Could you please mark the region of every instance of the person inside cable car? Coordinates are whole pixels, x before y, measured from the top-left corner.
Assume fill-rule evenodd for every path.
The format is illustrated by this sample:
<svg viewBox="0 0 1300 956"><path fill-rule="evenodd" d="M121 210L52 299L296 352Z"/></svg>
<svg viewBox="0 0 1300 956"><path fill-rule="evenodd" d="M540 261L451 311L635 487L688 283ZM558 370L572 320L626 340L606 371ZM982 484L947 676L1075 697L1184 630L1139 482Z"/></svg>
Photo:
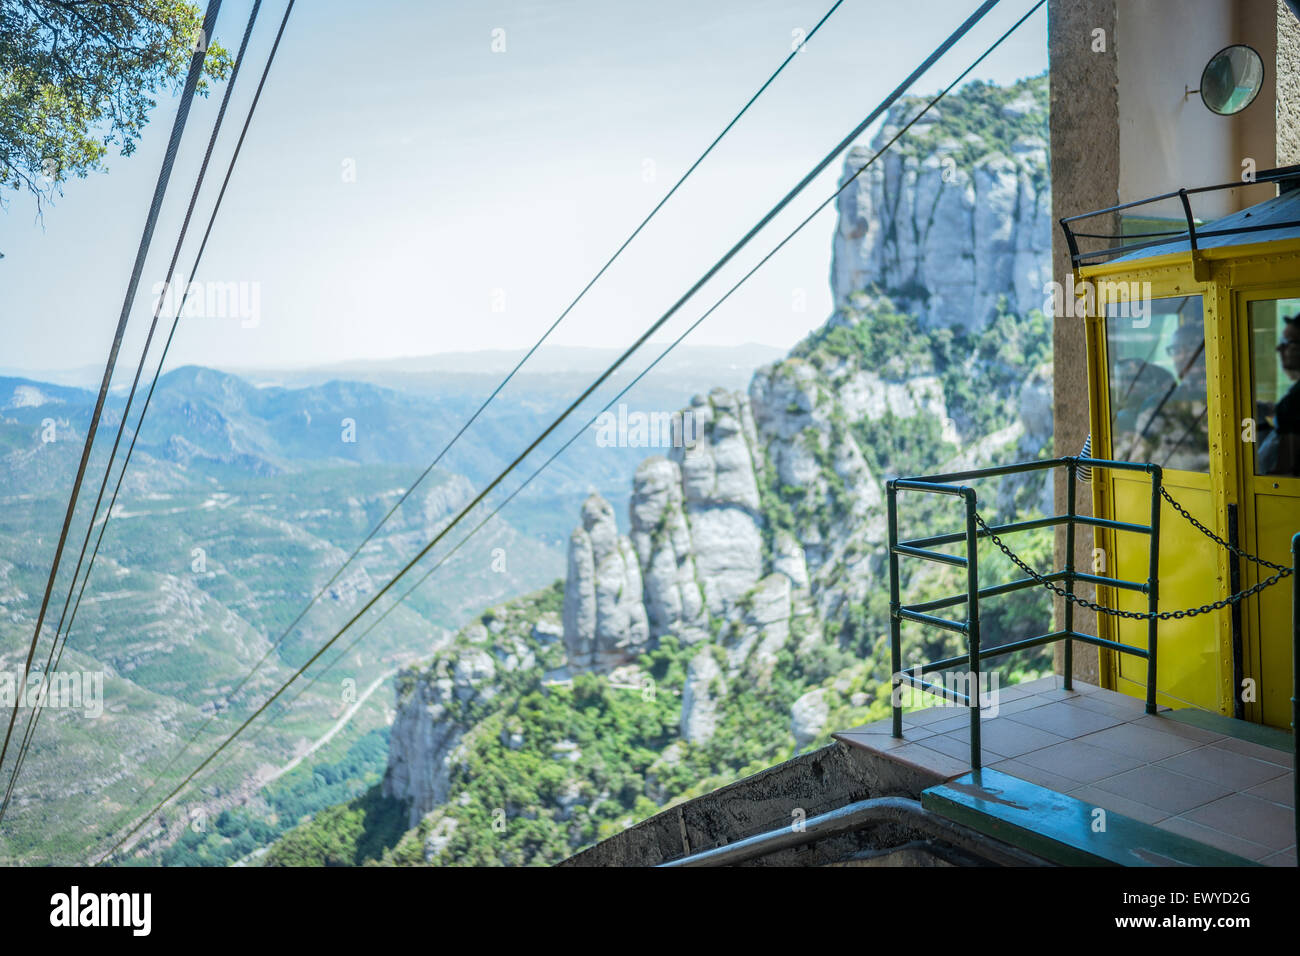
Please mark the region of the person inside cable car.
<svg viewBox="0 0 1300 956"><path fill-rule="evenodd" d="M1284 318L1281 339L1276 347L1280 369L1294 383L1283 397L1275 403L1257 402L1257 416L1262 430L1267 429L1259 445L1257 460L1257 473L1271 475L1300 475L1300 314Z"/></svg>

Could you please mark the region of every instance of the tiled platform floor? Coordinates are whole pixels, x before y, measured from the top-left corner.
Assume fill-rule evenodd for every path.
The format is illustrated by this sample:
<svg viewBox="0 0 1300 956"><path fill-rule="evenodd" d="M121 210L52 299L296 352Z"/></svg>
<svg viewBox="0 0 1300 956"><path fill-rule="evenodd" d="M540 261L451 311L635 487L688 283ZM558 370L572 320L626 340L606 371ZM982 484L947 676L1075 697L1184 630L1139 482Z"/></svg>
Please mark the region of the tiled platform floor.
<svg viewBox="0 0 1300 956"><path fill-rule="evenodd" d="M1142 700L1074 681L1074 691L1064 691L1060 677L1051 677L999 690L996 717L986 710L980 727L984 766L1267 865L1296 866L1292 754L1146 713ZM904 740L893 739L889 719L836 734L838 739L953 778L969 770L969 715L965 708L941 705L904 714Z"/></svg>

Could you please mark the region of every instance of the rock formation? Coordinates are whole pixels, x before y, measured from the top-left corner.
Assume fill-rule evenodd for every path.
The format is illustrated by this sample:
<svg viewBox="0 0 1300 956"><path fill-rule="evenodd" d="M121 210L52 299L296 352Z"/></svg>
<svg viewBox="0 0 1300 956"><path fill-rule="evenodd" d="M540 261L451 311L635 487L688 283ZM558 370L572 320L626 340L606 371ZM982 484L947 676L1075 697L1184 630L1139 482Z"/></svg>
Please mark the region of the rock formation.
<svg viewBox="0 0 1300 956"><path fill-rule="evenodd" d="M582 508L582 522L570 538L564 606L564 639L569 662L573 667L607 669L635 658L645 647L649 637L649 624L643 598L641 569L629 538L619 534L612 507L598 495L591 495Z"/></svg>
<svg viewBox="0 0 1300 956"><path fill-rule="evenodd" d="M413 827L424 815L446 801L457 747L471 724L462 718L464 705L491 699L495 692L492 682L495 672L493 658L484 649L476 648L463 654L449 667L444 659L437 668L426 671L405 672L399 686L397 713L390 735L390 758L383 784L383 795L407 800L410 805L410 823Z"/></svg>
<svg viewBox="0 0 1300 956"><path fill-rule="evenodd" d="M778 684L780 660L815 658L860 621L885 586L885 478L909 466L943 470L1037 457L1050 446L1051 396L1050 327L1030 314L1041 306L1051 261L1045 144L1031 130L1045 127L1046 80L1040 77L1006 92L973 84L985 134L962 132L967 120L930 115L910 144L891 151L841 195L831 277L837 312L784 359L756 371L746 393L715 389L688 404L697 440L641 462L631 486L625 537L610 503L595 494L586 500L569 542L562 619L539 622L531 633L566 657L547 679L630 667L669 636L691 647L681 697L679 734L646 780L646 794L663 799L661 781L690 749L715 736L729 692ZM413 795L415 812L445 799L446 771L463 727L445 711L448 697L480 694L481 659L461 679L459 666L446 680L417 680L401 699L385 793ZM834 706L873 699L871 687L851 693L828 680L787 699L792 741L800 749L825 736ZM986 501L992 512L1049 511L1049 483L1008 482ZM855 148L846 159L845 178L919 108L910 98L893 109L871 149ZM869 623L868 646L885 625ZM1007 330L989 325L994 316L1007 317ZM406 756L415 747L438 759Z"/></svg>
<svg viewBox="0 0 1300 956"><path fill-rule="evenodd" d="M838 198L839 223L834 242L832 284L837 306L846 307L852 295L874 284L901 308L917 315L925 327L957 326L978 330L993 316L1000 296L1006 296L1011 310L1022 313L1042 306L1044 283L1050 280L1051 225L1047 146L1038 118L1045 114L1047 90L1042 86L1026 85L1013 99L989 106L996 115L979 130L958 135L959 116L948 124L945 103L930 111L892 148L853 182ZM848 155L843 181L875 154L924 103L908 96L894 106L870 146L855 146Z"/></svg>

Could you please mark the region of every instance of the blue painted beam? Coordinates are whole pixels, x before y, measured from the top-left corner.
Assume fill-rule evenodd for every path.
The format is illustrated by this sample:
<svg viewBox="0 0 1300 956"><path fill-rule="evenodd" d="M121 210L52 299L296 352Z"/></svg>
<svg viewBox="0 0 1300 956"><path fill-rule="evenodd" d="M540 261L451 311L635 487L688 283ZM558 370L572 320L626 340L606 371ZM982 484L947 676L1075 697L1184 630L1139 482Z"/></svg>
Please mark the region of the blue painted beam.
<svg viewBox="0 0 1300 956"><path fill-rule="evenodd" d="M1107 810L1100 817L1095 806L994 770L977 770L922 792L922 806L978 831L1064 866L1253 866L1257 863Z"/></svg>

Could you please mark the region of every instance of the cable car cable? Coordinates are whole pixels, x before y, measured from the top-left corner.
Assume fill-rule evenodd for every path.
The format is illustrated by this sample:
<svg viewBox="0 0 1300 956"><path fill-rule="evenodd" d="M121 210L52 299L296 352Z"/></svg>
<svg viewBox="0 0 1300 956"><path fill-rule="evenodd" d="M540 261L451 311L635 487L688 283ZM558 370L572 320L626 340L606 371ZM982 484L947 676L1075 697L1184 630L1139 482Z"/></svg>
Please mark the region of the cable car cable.
<svg viewBox="0 0 1300 956"><path fill-rule="evenodd" d="M298 625L321 597L352 563L363 550L415 490L433 471L461 437L511 381L529 359L535 354L569 314L616 261L653 219L705 159L741 119L750 108L801 51L794 48L758 90L714 139L681 176L649 213L606 261L559 316L515 365L484 400L435 457L383 516L344 560L329 578L276 639L270 644L252 670L227 696L227 700L232 700L261 666ZM178 757L198 738L214 719L214 715L194 732L180 752L174 755L159 775L165 775ZM837 0L816 24L803 42L812 39L814 35L845 0Z"/></svg>
<svg viewBox="0 0 1300 956"><path fill-rule="evenodd" d="M140 426L138 422L112 497L84 575L65 631L64 625L90 536L94 530L103 496L130 412L166 293L164 292L158 302L126 403L87 529L79 557L45 666L45 675L58 668L68 636L102 541ZM165 287L170 284L215 144L262 0L255 0L214 126L166 275ZM15 778L20 769L35 723L39 721L42 698L29 717L27 728L4 801L0 806L0 820L8 805ZM59 644L60 632L63 636L63 644Z"/></svg>
<svg viewBox="0 0 1300 956"><path fill-rule="evenodd" d="M808 173L739 240L616 360L594 381L446 526L431 540L285 682L169 793L116 842L99 861L104 861L130 838L151 815L167 803L232 742L305 671L475 507L579 406L737 254L864 130L899 98L913 82L940 58L997 4L998 0L987 0L939 46L847 136ZM1039 0L1034 6L976 60L966 72L974 68L1047 0ZM854 177L845 182L822 206L827 204L852 181Z"/></svg>
<svg viewBox="0 0 1300 956"><path fill-rule="evenodd" d="M800 45L789 54L627 237L577 295L467 419L422 472L359 543L276 639L271 642L251 670L225 697L231 702L340 576L355 560L402 505L435 468L545 342L682 186L845 1L837 0L809 31ZM191 736L158 773L161 779L216 718L214 712Z"/></svg>
<svg viewBox="0 0 1300 956"><path fill-rule="evenodd" d="M903 126L830 196L671 343L648 365L612 398L506 498L461 539L355 638L344 647L319 673L283 704L281 717L295 701L343 658L383 620L439 569L465 544L575 442L652 370L690 334L721 306L749 279L885 152L923 116L942 99L1030 15L1037 10L1037 6L1032 9L979 58Z"/></svg>
<svg viewBox="0 0 1300 956"><path fill-rule="evenodd" d="M23 671L24 680L30 671L71 525L118 356L168 184L206 56L206 47L193 53L170 136L146 219L106 364L104 375L90 421L69 500ZM211 36L222 0L209 0L203 24L204 37ZM4 763L18 711L18 699L15 699L0 752L0 769Z"/></svg>
<svg viewBox="0 0 1300 956"><path fill-rule="evenodd" d="M124 476L160 377L163 367L196 275L213 230L217 216L222 204L272 65L274 61L291 12L297 0L289 0L274 41L227 168L190 273L150 385L118 479L92 558L92 567ZM88 569L68 624L70 630L80 604L89 575ZM61 660L61 647L54 666L56 670Z"/></svg>
<svg viewBox="0 0 1300 956"><path fill-rule="evenodd" d="M175 272L190 223L259 12L261 0L255 0L223 96L165 276L163 292L158 299L140 359L131 386L92 512L45 666L45 679L58 670L68 638L98 554L148 408L147 398L141 411L97 538L69 616L69 608L91 535L94 531L103 497L122 438L172 277ZM43 709L43 694L29 716L23 737L0 810L0 822L5 815ZM183 297L172 325L172 336L184 305ZM157 371L148 393L151 398L158 379ZM185 298L194 278L193 270L186 287ZM166 356L166 346L159 361L158 373ZM194 266L196 270L203 251L201 247Z"/></svg>

